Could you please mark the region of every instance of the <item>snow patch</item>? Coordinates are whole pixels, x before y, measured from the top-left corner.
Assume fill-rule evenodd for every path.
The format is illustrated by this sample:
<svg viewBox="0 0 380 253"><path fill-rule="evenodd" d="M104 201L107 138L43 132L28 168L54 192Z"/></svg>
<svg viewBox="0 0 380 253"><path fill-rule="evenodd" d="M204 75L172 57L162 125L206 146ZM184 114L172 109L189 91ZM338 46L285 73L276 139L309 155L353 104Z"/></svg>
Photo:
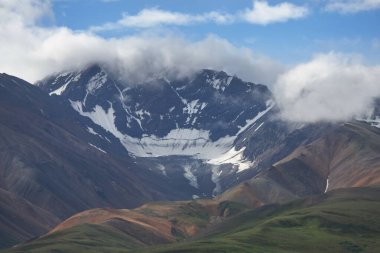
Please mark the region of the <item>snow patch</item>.
<svg viewBox="0 0 380 253"><path fill-rule="evenodd" d="M157 167L157 169L161 171L161 172L164 176L168 176L167 175L166 171L165 166L161 165L163 164L158 164Z"/></svg>
<svg viewBox="0 0 380 253"><path fill-rule="evenodd" d="M75 82L79 81L80 77L81 77L81 73L79 73L71 80Z"/></svg>
<svg viewBox="0 0 380 253"><path fill-rule="evenodd" d="M220 167L213 167L211 171L212 172L211 179L212 182L215 183L215 188L214 188L212 193L214 197L219 194L221 193L220 176L222 172L223 171L218 168Z"/></svg>
<svg viewBox="0 0 380 253"><path fill-rule="evenodd" d="M329 184L329 180L327 177L326 183L326 187L324 192L325 194L328 190Z"/></svg>
<svg viewBox="0 0 380 253"><path fill-rule="evenodd" d="M91 94L92 94L98 89L102 87L103 85L107 80L107 74L103 71L102 71L98 73L90 79L87 85L87 91Z"/></svg>
<svg viewBox="0 0 380 253"><path fill-rule="evenodd" d="M108 138L101 135L96 132L93 128L89 127L87 127L87 131L92 134L98 136L103 139L109 142L110 144L111 142Z"/></svg>
<svg viewBox="0 0 380 253"><path fill-rule="evenodd" d="M76 73L78 74L73 73L65 72L67 73L63 73L56 77L56 78L52 84L54 85L55 84L62 78L64 78L65 84L60 87L57 89L49 93L50 96L54 94L57 95L62 95L62 93L66 90L68 86L71 82L75 82L79 81L80 77L81 77L81 73Z"/></svg>
<svg viewBox="0 0 380 253"><path fill-rule="evenodd" d="M195 188L199 188L199 187L196 176L192 173L191 168L191 166L187 165L185 166L184 167L184 176L189 182L189 184Z"/></svg>
<svg viewBox="0 0 380 253"><path fill-rule="evenodd" d="M226 79L217 79L214 75L213 77L206 80L206 82L210 84L214 89L224 91L230 84L233 78L234 77L230 76Z"/></svg>
<svg viewBox="0 0 380 253"><path fill-rule="evenodd" d="M68 85L71 81L71 80L67 82L59 88L49 93L50 96L54 94L57 95L62 95L62 94L66 89Z"/></svg>
<svg viewBox="0 0 380 253"><path fill-rule="evenodd" d="M73 101L69 100L73 108L83 116L85 116L89 118L96 124L97 124L118 138L122 137L124 135L119 132L114 123L115 118L114 114L114 110L111 103L109 104L111 105L107 113L101 106L97 105L96 105L92 112L84 112L83 110L83 106L82 102L78 101Z"/></svg>
<svg viewBox="0 0 380 253"><path fill-rule="evenodd" d="M266 110L259 112L253 119L247 120L245 126L241 127L240 128L238 133L236 134L238 135L245 131L246 130L251 126L258 120L273 108L275 104L275 102L271 100L268 100L267 102L267 106Z"/></svg>
<svg viewBox="0 0 380 253"><path fill-rule="evenodd" d="M87 131L92 134L95 135L101 136L96 132L95 132L93 128L89 127L87 127Z"/></svg>
<svg viewBox="0 0 380 253"><path fill-rule="evenodd" d="M244 147L239 150L235 150L235 147L232 147L232 148L220 156L216 158L207 161L208 164L218 165L227 164L231 164L238 168L238 172L240 172L249 168L253 166L254 165L254 161L252 162L244 158L243 153L245 149L245 147Z"/></svg>
<svg viewBox="0 0 380 253"><path fill-rule="evenodd" d="M377 116L373 119L369 119L371 118L365 119L358 119L359 121L363 121L368 123L372 126L378 128L380 128L380 117L378 116Z"/></svg>

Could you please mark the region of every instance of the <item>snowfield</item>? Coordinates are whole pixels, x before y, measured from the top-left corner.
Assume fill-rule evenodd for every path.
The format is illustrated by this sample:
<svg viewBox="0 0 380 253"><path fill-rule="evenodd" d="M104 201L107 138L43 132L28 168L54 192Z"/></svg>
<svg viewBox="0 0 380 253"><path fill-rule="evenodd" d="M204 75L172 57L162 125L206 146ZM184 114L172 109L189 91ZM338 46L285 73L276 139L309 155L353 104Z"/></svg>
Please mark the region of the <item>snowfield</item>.
<svg viewBox="0 0 380 253"><path fill-rule="evenodd" d="M195 158L205 160L208 164L219 165L228 163L236 165L239 171L245 170L251 166L252 162L244 159L243 154L244 149L236 150L233 144L238 135L242 133L246 130L256 126L256 131L263 125L255 126L257 121L274 107L274 101L268 101L266 110L259 113L252 119L247 120L245 125L241 127L236 135L232 136L225 136L213 142L210 138L210 133L208 130L196 129L189 129L179 128L171 130L167 135L161 138L154 135L146 135L141 138L134 138L120 132L115 125L115 112L110 102L110 108L106 111L97 104L91 112L83 112L83 103L80 101L72 101L70 100L72 107L82 115L87 117L119 139L122 144L128 151L132 155L138 157L157 157L174 155L181 156L191 156ZM191 103L190 108L194 108L192 105L197 103Z"/></svg>

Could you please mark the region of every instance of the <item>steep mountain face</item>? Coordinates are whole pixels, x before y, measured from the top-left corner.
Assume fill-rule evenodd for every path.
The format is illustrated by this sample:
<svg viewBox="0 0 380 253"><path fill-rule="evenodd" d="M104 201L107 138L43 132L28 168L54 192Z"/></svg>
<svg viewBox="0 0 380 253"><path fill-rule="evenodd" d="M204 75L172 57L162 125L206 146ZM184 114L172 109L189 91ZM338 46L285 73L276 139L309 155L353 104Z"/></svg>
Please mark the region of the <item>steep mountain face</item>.
<svg viewBox="0 0 380 253"><path fill-rule="evenodd" d="M98 65L94 65L79 72L65 73L47 79L37 84L52 95L59 95L69 100L74 109L119 138L130 154L139 157L155 157L172 155L185 156L193 156L204 159L216 158L230 149L237 135L245 130L273 107L270 91L264 86L248 83L222 72L204 70L189 78L171 81L160 78L154 79L141 84L131 84L121 81Z"/></svg>
<svg viewBox="0 0 380 253"><path fill-rule="evenodd" d="M140 166L159 173L187 192L188 197L211 197L238 183L250 178L292 152L298 145L312 141L325 130L328 126L305 126L298 124L288 124L274 119L277 110L270 92L265 86L242 81L236 77L212 70L203 70L189 77L178 80L168 80L164 78L153 78L143 83L137 84L121 80L105 68L98 65L93 65L79 71L63 73L49 77L36 84L51 95L67 99L78 113L115 137L124 147ZM88 131L95 135L102 136L90 127Z"/></svg>
<svg viewBox="0 0 380 253"><path fill-rule="evenodd" d="M87 127L80 122L80 118L67 102L49 96L39 89L21 80L11 76L1 75L0 84L0 114L2 120L0 124L0 138L1 142L0 165L1 172L0 187L14 193L51 212L57 217L63 218L75 212L94 206L120 205L137 205L143 203L144 195L150 188L146 192L143 188L144 183L140 180L145 176L134 170L134 165L126 152L121 153L116 141L105 150L99 148L107 141L88 133ZM152 193L146 195L147 199L154 199ZM106 152L112 152L112 156Z"/></svg>

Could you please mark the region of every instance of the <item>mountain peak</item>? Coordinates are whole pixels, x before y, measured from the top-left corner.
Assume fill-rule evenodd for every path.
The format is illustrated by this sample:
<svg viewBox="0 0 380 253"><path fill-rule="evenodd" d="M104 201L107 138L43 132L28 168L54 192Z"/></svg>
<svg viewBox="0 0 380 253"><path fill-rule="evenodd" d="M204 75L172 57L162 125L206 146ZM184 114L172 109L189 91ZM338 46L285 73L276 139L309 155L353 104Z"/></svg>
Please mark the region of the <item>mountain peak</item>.
<svg viewBox="0 0 380 253"><path fill-rule="evenodd" d="M105 70L98 63L87 67L83 70L61 74L47 80L41 87L53 95L60 95L68 99L72 104L73 108L82 115L90 118L94 122L115 135L126 146L127 150L137 156L192 155L201 155L203 147L210 146L205 153L212 157L231 148L234 140L249 124L256 120L271 108L271 94L268 90L229 75L225 72L207 69L201 70L190 78L186 78L169 81L163 78L155 79L145 83L127 86ZM171 144L169 140L173 140Z"/></svg>

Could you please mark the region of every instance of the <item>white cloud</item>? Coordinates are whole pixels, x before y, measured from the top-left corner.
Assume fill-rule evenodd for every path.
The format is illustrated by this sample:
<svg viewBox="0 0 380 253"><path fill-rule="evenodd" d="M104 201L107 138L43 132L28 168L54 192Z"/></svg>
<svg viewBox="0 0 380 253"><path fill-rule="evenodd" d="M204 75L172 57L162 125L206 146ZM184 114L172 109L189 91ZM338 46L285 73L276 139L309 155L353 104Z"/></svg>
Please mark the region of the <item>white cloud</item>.
<svg viewBox="0 0 380 253"><path fill-rule="evenodd" d="M254 24L263 25L280 22L285 22L291 19L298 19L306 16L309 12L307 8L302 6L297 6L293 4L285 2L276 5L270 6L267 1L258 1L254 0L252 9L247 9L243 12L239 12L235 14L222 13L217 11L213 11L201 14L189 14L185 13L168 11L155 8L144 9L135 15L123 14L123 17L119 20L115 22L111 22L89 28L91 31L96 32L115 30L126 28L147 28L165 25L174 25L179 26L190 25L200 23L207 23L228 24L236 22L246 22Z"/></svg>
<svg viewBox="0 0 380 253"><path fill-rule="evenodd" d="M380 0L329 0L325 7L326 11L345 13L355 13L363 11L367 11L376 9L380 9Z"/></svg>
<svg viewBox="0 0 380 253"><path fill-rule="evenodd" d="M232 22L233 17L227 14L223 14L215 11L206 13L199 15L193 15L184 13L162 10L155 8L150 9L144 9L136 15L132 15L124 14L122 18L116 22L112 22L108 23L98 26L91 27L90 30L95 32L109 30L121 29L125 27L142 28L146 28L158 26L163 25L188 25L196 23L203 23L208 22L221 23L219 24Z"/></svg>
<svg viewBox="0 0 380 253"><path fill-rule="evenodd" d="M172 35L161 36L153 35L137 35L118 39L114 38L106 39L87 32L76 32L64 27L41 27L35 22L45 14L50 12L48 7L44 13L29 11L22 11L15 5L0 5L1 18L7 17L6 22L0 22L0 71L15 75L32 82L42 78L49 74L71 68L77 68L93 62L105 63L121 73L129 80L139 81L152 75L182 76L187 75L202 68L209 68L226 71L231 74L235 74L247 80L264 83L273 83L278 72L282 71L282 66L269 58L253 54L251 50L234 46L226 40L213 36L194 42ZM24 1L24 4L30 3L29 7L38 1ZM21 21L25 19L30 21L27 25Z"/></svg>
<svg viewBox="0 0 380 253"><path fill-rule="evenodd" d="M282 117L288 120L306 122L329 121L349 120L355 117L359 117L368 112L372 105L374 98L380 96L380 66L368 66L362 63L359 57L351 56L333 53L316 55L310 62L297 65L279 77L276 86L275 92L277 100L282 111Z"/></svg>
<svg viewBox="0 0 380 253"><path fill-rule="evenodd" d="M302 18L308 15L309 11L306 7L300 6L295 5L287 2L280 3L276 5L270 6L267 1L253 1L253 9L248 9L242 14L242 18L246 21L250 23L264 25L271 24L269 23L285 22L292 19L297 19Z"/></svg>

